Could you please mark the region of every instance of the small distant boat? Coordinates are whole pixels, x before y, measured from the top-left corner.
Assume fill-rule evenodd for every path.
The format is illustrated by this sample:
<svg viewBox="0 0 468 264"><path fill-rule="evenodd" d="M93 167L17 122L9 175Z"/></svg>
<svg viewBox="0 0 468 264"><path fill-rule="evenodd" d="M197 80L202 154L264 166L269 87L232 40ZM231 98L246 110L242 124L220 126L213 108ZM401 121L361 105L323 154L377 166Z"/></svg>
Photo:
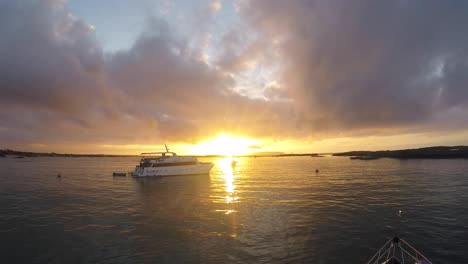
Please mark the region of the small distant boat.
<svg viewBox="0 0 468 264"><path fill-rule="evenodd" d="M123 172L114 172L113 175L115 177L126 177L127 175L127 173Z"/></svg>
<svg viewBox="0 0 468 264"><path fill-rule="evenodd" d="M142 157L139 165L135 169L132 175L136 177L159 176L168 176L191 175L197 175L208 174L214 165L211 163L199 162L195 157L189 156L179 156L174 152L170 152L168 147L165 144L166 152L159 152L141 153Z"/></svg>
<svg viewBox="0 0 468 264"><path fill-rule="evenodd" d="M402 239L396 237L386 242L378 251L366 264L433 264L428 259L408 243Z"/></svg>

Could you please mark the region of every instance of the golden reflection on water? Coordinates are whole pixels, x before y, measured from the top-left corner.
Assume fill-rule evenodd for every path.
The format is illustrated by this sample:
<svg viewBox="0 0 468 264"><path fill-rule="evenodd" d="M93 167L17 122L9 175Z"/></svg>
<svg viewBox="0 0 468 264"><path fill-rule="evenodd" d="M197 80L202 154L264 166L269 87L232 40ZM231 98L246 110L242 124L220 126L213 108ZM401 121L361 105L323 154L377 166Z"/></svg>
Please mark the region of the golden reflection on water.
<svg viewBox="0 0 468 264"><path fill-rule="evenodd" d="M234 183L235 177L235 171L234 167L233 162L234 161L232 157L226 157L228 158L219 159L218 164L221 170L222 174L221 176L224 178L225 184L225 193L226 191L225 202L228 204L235 203L239 198L235 192L236 186ZM226 210L225 213L229 214L237 211L233 210Z"/></svg>

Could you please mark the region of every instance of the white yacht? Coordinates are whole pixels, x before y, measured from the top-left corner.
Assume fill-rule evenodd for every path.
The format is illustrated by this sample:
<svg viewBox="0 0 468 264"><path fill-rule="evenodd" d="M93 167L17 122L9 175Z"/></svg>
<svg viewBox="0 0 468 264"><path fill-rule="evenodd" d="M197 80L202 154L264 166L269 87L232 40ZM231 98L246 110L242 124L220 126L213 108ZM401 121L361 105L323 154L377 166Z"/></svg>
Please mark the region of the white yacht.
<svg viewBox="0 0 468 264"><path fill-rule="evenodd" d="M161 152L141 153L142 157L139 165L135 169L132 175L136 177L157 176L167 176L190 175L208 174L213 166L212 163L199 162L195 157L189 156L179 156L174 152L170 152L167 146L165 144L166 152Z"/></svg>

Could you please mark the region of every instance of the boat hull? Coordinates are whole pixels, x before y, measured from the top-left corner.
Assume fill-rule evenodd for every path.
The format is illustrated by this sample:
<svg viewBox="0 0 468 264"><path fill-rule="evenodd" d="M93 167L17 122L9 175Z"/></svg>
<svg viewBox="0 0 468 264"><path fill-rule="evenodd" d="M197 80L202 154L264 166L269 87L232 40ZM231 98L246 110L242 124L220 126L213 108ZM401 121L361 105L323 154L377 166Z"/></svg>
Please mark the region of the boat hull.
<svg viewBox="0 0 468 264"><path fill-rule="evenodd" d="M208 174L213 166L213 163L199 163L191 165L170 166L164 167L166 166L154 167L137 167L133 173L133 176L138 177L155 177L170 176L193 175L197 175Z"/></svg>

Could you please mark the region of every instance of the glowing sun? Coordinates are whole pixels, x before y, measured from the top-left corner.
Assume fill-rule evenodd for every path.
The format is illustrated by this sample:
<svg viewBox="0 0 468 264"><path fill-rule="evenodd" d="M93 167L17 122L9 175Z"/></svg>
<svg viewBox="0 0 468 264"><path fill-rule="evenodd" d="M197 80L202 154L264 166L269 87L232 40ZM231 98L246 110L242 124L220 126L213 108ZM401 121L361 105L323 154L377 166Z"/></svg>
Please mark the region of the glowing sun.
<svg viewBox="0 0 468 264"><path fill-rule="evenodd" d="M244 155L248 154L252 152L252 146L254 146L258 143L256 141L251 139L239 137L235 137L226 134L222 134L208 141L202 142L198 144L193 147L193 152L199 155L222 155L229 156Z"/></svg>

